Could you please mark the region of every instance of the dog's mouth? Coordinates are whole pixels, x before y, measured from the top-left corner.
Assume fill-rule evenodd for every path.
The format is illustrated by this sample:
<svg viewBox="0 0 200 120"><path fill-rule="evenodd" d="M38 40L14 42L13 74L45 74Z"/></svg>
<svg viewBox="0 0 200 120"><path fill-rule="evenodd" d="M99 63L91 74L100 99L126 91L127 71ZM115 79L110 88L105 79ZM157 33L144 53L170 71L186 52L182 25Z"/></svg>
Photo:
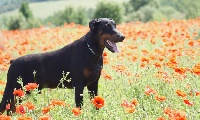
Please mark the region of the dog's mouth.
<svg viewBox="0 0 200 120"><path fill-rule="evenodd" d="M114 53L118 53L119 51L118 47L117 47L116 43L109 41L111 40L106 40L105 43L105 47L110 51Z"/></svg>

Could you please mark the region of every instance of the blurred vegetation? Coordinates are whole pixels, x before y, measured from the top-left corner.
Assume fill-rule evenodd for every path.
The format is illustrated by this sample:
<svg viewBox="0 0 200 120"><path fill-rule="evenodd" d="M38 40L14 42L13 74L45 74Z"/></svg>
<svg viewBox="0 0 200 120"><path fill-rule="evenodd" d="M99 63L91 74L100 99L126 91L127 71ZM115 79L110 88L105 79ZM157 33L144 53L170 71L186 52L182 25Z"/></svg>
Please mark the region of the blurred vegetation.
<svg viewBox="0 0 200 120"><path fill-rule="evenodd" d="M11 17L11 18L8 24L8 28L9 30L22 29L26 29L38 27L41 25L40 20L36 20L33 15L32 12L29 7L28 2L23 2L19 10L19 15L16 17Z"/></svg>
<svg viewBox="0 0 200 120"><path fill-rule="evenodd" d="M24 2L34 2L49 1L56 1L54 0L0 0L0 14L6 12L19 8L20 8L21 4Z"/></svg>
<svg viewBox="0 0 200 120"><path fill-rule="evenodd" d="M29 7L28 2L24 2L24 4L23 2L20 8L19 12L21 12L26 19L32 19L33 17L32 11L31 11Z"/></svg>
<svg viewBox="0 0 200 120"><path fill-rule="evenodd" d="M123 13L121 8L120 5L116 4L118 3L105 2L101 2L99 3L98 3L95 10L94 15L93 17L96 18L100 18L98 17L105 18L113 18L116 22L117 23L121 23L122 21L122 19Z"/></svg>
<svg viewBox="0 0 200 120"><path fill-rule="evenodd" d="M86 25L88 20L87 10L86 9L82 7L75 9L72 7L65 7L67 8L63 11L61 11L54 13L55 14L51 16L46 19L44 23L48 23L49 22L55 26L60 26L67 22L67 23L76 22L74 23L79 24Z"/></svg>
<svg viewBox="0 0 200 120"><path fill-rule="evenodd" d="M77 24L87 25L89 20L96 18L103 17L107 17L112 18L118 23L125 22L140 21L144 22L153 21L162 21L163 19L167 20L176 19L185 19L196 18L200 16L200 0L170 0L172 1L166 0L130 0L129 2L125 2L121 4L116 3L112 2L103 1L98 3L95 9L89 8L91 9L83 8L85 7L74 8L71 6L67 6L65 10L57 12L47 18L43 20L35 19L31 11L28 6L28 3L23 1L29 1L27 0L8 0L6 3L6 0L2 0L0 3L0 13L4 11L12 9L13 3L16 7L20 6L19 16L15 17L7 18L9 17L4 17L2 21L0 21L0 29L25 29L37 27L41 25L49 25L50 22L52 26L60 26L67 22L67 23L74 22ZM46 1L44 0L29 0L30 2ZM7 8L4 7L7 6Z"/></svg>

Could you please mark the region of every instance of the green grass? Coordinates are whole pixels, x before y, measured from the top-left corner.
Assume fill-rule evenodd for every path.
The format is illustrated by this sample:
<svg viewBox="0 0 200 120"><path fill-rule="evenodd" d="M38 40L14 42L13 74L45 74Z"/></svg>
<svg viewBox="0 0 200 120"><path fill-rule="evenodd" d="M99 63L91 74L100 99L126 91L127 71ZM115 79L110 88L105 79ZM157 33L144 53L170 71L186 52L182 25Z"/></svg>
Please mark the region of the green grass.
<svg viewBox="0 0 200 120"><path fill-rule="evenodd" d="M144 69L136 69L140 66L136 63L131 63L125 59L126 60L117 60L116 54L110 54L109 52L109 56L117 61L104 66L104 70L109 72L108 74L112 75L113 80L106 80L102 77L100 78L99 91L99 95L104 97L105 101L105 106L97 112L91 102L87 93L87 89L85 87L84 94L84 105L82 109L82 114L78 117L73 116L71 109L75 106L74 99L74 91L67 89L53 89L55 90L44 89L41 94L34 94L26 98L24 102L31 101L36 105L36 109L25 114L35 119L42 115L41 110L43 107L48 106L50 99L57 99L64 100L66 104L70 104L70 107L62 107L58 106L54 108L48 113L52 118L54 120L60 120L67 119L65 120L78 119L85 119L100 120L98 119L110 120L119 119L128 120L132 119L137 120L156 120L160 116L167 116L163 114L163 109L166 107L170 107L174 109L183 110L187 111L189 120L199 119L200 117L198 113L200 110L198 106L200 105L199 99L194 99L193 97L189 97L196 104L188 108L182 101L182 99L175 94L175 90L180 89L184 91L189 91L184 87L188 84L192 85L196 89L200 89L196 86L200 84L199 77L197 77L188 73L188 77L183 81L177 81L178 78L174 77L175 83L171 84L166 83L161 80L154 77L154 73L158 71L154 66L149 66ZM130 102L135 98L139 101L139 105L136 106L136 112L131 114L125 112L123 107L119 106L125 98ZM148 84L150 86L154 89L161 95L166 96L167 100L161 103L155 100L154 95L146 96L144 93L145 88ZM122 72L122 73L114 71L111 66L122 64L128 66L129 71L136 73L140 73L141 77L139 78L132 76L128 76ZM7 73L0 73L0 79L6 80L5 74ZM17 118L21 115L14 115L13 118ZM131 80L131 84L127 82ZM170 73L170 69L168 72ZM3 88L0 89L3 90Z"/></svg>

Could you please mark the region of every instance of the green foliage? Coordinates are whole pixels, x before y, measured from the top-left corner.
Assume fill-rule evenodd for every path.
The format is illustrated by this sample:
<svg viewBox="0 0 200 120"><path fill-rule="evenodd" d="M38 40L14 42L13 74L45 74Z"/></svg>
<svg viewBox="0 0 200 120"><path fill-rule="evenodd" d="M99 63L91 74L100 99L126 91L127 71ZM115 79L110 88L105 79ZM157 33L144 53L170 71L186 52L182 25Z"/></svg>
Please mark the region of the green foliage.
<svg viewBox="0 0 200 120"><path fill-rule="evenodd" d="M23 2L20 8L19 12L21 12L26 19L32 19L33 17L32 12L29 7L28 2L24 2L24 4Z"/></svg>
<svg viewBox="0 0 200 120"><path fill-rule="evenodd" d="M56 19L58 22L57 26L58 25L63 25L63 23L67 22L71 23L70 22L74 21L75 15L75 9L71 7L67 7L63 12L60 13L62 14L57 13L57 15L58 15ZM54 17L56 17L55 15Z"/></svg>
<svg viewBox="0 0 200 120"><path fill-rule="evenodd" d="M0 29L7 29L9 22L9 18L5 16L4 15L0 21Z"/></svg>
<svg viewBox="0 0 200 120"><path fill-rule="evenodd" d="M162 6L164 7L159 7L158 10L159 11L165 16L163 18L167 19L165 20L176 19L184 19L184 17L182 13L178 11L174 8L171 6ZM155 18L154 20L156 20Z"/></svg>
<svg viewBox="0 0 200 120"><path fill-rule="evenodd" d="M82 25L86 25L88 20L88 16L86 12L86 9L82 7L81 7L77 9L75 16L76 16L75 21L75 23L82 24Z"/></svg>
<svg viewBox="0 0 200 120"><path fill-rule="evenodd" d="M130 3L126 2L125 1L122 5L124 6L124 14L125 12L124 18L124 22L129 22L133 21L133 17L134 19L133 15L134 11L133 13L134 10Z"/></svg>
<svg viewBox="0 0 200 120"><path fill-rule="evenodd" d="M194 40L200 40L200 28L199 28L196 30L197 34L194 38Z"/></svg>
<svg viewBox="0 0 200 120"><path fill-rule="evenodd" d="M145 22L151 21L153 20L157 20L159 21L163 19L169 20L174 19L182 19L187 18L185 19L195 18L199 16L200 16L200 2L199 0L195 0L191 2L190 0L170 0L172 1L166 0L130 0L130 2L123 4L126 9L124 10L126 11L125 18L126 18L125 21L128 22L134 20L139 20Z"/></svg>
<svg viewBox="0 0 200 120"><path fill-rule="evenodd" d="M49 21L52 26L58 26L62 25L66 22L68 23L75 22L76 24L87 25L89 20L96 18L104 17L113 18L118 24L122 22L129 22L138 20L144 22L152 21L156 20L156 21L176 19L186 19L195 18L200 16L200 0L193 0L191 3L191 0L153 0L131 0L120 5L113 1L111 2L103 1L99 2L95 8L91 8L87 9L82 7L74 8L74 6L66 7L66 10L60 11L49 17L44 20L35 19L28 5L29 2L39 2L45 0L1 0L0 5L0 13L6 12L18 8L21 6L19 12L25 17L23 18L18 17L20 16L9 18L10 17L5 17L0 20L0 29L25 29L37 27L41 25L41 21L45 26ZM24 18L27 21L24 23ZM49 1L51 0L46 0Z"/></svg>
<svg viewBox="0 0 200 120"><path fill-rule="evenodd" d="M42 25L41 20L37 19L28 19L26 23L26 26L23 28L21 29L26 29L37 28L41 26Z"/></svg>
<svg viewBox="0 0 200 120"><path fill-rule="evenodd" d="M123 12L121 7L117 3L111 2L113 3L109 2L105 2L106 1L102 2L99 2L96 7L94 14L94 18L111 18L115 20L117 24L118 23L121 23L122 21Z"/></svg>
<svg viewBox="0 0 200 120"><path fill-rule="evenodd" d="M65 7L67 8L63 11L60 11L49 17L44 21L47 21L57 26L58 26L62 25L67 22L68 23L75 22L76 24L80 24L85 25L87 23L88 17L86 13L87 13L86 9L81 7L77 9L75 9L72 7Z"/></svg>
<svg viewBox="0 0 200 120"><path fill-rule="evenodd" d="M137 20L145 22L153 20L153 16L152 12L153 14L156 10L156 9L150 6L146 6L140 9L136 12L135 11L134 16L135 20Z"/></svg>
<svg viewBox="0 0 200 120"><path fill-rule="evenodd" d="M20 9L19 11L19 15L16 17L12 17L9 22L8 24L8 28L9 30L22 29L28 29L32 28L39 27L41 24L40 20L34 18L32 14L32 12L29 7L27 2L26 2L22 4Z"/></svg>
<svg viewBox="0 0 200 120"><path fill-rule="evenodd" d="M135 11L136 11L142 7L148 4L149 4L150 1L153 1L151 0L130 0L130 4L131 4L134 10Z"/></svg>
<svg viewBox="0 0 200 120"><path fill-rule="evenodd" d="M0 0L0 14L3 13L11 11L17 9L19 9L22 3L25 2L35 2L50 1L57 1L55 0Z"/></svg>
<svg viewBox="0 0 200 120"><path fill-rule="evenodd" d="M25 20L27 19L21 14L20 13L17 17L13 17L9 20L8 27L9 30L22 29L26 29L35 28L41 26L41 24L40 20L34 19L29 19Z"/></svg>
<svg viewBox="0 0 200 120"><path fill-rule="evenodd" d="M199 16L200 16L200 1L198 0L192 0L194 1L188 0L173 0L171 1L167 0L163 0L160 2L160 6L171 6L177 10L178 11L185 15L185 18L189 19L190 18L195 18Z"/></svg>
<svg viewBox="0 0 200 120"><path fill-rule="evenodd" d="M184 16L179 12L172 7L170 6L158 7L158 8L150 6L151 5L147 5L141 8L137 11L134 13L133 14L133 19L135 20L144 21L142 22L155 21L162 21L163 19L167 20L176 19L183 19Z"/></svg>
<svg viewBox="0 0 200 120"><path fill-rule="evenodd" d="M20 15L16 17L12 17L9 22L8 27L9 30L21 29L22 27L22 25L23 27L25 22L26 24L26 21L23 15L21 13Z"/></svg>

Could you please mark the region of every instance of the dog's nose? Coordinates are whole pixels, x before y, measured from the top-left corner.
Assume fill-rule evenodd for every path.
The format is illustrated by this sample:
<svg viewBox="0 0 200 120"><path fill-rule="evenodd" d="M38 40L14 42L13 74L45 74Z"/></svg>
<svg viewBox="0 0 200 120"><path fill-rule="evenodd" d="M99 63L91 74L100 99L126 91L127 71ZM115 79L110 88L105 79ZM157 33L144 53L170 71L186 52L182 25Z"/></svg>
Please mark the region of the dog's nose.
<svg viewBox="0 0 200 120"><path fill-rule="evenodd" d="M122 34L120 37L121 40L124 40L125 38L124 34L123 36Z"/></svg>

